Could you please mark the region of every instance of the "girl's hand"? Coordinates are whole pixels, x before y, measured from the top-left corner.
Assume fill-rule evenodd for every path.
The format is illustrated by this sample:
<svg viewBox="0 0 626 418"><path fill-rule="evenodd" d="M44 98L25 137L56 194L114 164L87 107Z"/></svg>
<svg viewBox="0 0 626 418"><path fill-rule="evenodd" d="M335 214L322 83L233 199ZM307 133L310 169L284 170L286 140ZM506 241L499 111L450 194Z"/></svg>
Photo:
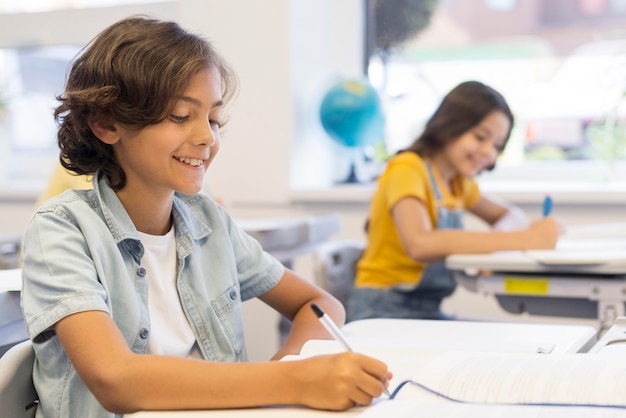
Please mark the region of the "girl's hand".
<svg viewBox="0 0 626 418"><path fill-rule="evenodd" d="M550 217L547 217L533 222L525 232L525 249L554 249L556 245L559 235L564 232L563 226Z"/></svg>
<svg viewBox="0 0 626 418"><path fill-rule="evenodd" d="M361 354L350 352L340 354L314 357L298 361L300 367L296 369L297 375L293 377L296 393L297 403L313 408L331 410L344 410L359 405L370 405L373 399L380 396L386 388L392 376L385 364L375 359Z"/></svg>

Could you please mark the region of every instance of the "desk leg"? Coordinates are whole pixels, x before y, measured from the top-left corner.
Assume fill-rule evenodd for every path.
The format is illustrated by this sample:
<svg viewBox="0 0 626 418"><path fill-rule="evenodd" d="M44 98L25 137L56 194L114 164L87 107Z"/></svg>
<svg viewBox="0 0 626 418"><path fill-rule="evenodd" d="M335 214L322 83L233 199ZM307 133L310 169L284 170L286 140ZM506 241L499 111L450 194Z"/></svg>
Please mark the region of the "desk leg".
<svg viewBox="0 0 626 418"><path fill-rule="evenodd" d="M625 309L624 304L626 303L622 300L598 300L599 335L601 335L612 326L616 319L621 316L625 316Z"/></svg>

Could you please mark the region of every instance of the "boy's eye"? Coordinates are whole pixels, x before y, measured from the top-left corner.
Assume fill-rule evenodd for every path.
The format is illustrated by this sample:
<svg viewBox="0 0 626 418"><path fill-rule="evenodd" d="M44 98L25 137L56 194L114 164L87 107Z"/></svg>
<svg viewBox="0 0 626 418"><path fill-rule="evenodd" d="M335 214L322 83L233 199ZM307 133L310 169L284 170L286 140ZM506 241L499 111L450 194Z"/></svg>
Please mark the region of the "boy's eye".
<svg viewBox="0 0 626 418"><path fill-rule="evenodd" d="M179 116L174 114L170 114L169 119L173 121L174 122L179 123L183 122L188 119L188 116Z"/></svg>

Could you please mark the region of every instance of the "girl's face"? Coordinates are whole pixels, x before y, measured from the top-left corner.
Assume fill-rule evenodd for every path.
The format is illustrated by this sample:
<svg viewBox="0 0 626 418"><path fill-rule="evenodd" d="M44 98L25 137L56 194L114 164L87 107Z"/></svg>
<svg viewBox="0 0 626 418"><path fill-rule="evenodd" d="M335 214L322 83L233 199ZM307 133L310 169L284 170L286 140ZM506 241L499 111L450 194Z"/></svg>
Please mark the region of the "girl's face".
<svg viewBox="0 0 626 418"><path fill-rule="evenodd" d="M219 149L221 112L223 103L221 95L221 79L217 69L208 69L200 72L193 77L188 87L181 96L177 98L171 114L162 122L139 130L130 130L118 125L114 126L120 138L113 146L117 160L127 176L127 184L124 189L138 193L158 193L159 191L170 194L176 191L186 194L193 194L202 190L204 174Z"/></svg>
<svg viewBox="0 0 626 418"><path fill-rule="evenodd" d="M497 157L504 147L506 138L510 128L510 123L508 117L502 112L497 110L490 113L478 124L447 145L443 150L443 157L449 167L454 173L469 177L475 176L487 168L495 164Z"/></svg>

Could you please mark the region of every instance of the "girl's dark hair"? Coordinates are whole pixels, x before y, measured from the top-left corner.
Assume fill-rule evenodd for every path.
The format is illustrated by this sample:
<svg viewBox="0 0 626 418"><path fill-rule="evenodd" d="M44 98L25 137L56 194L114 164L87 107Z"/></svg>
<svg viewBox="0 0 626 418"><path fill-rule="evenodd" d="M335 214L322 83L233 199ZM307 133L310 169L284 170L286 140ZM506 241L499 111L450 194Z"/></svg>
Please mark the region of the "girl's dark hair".
<svg viewBox="0 0 626 418"><path fill-rule="evenodd" d="M79 175L93 174L99 169L106 175L112 187L118 190L125 186L126 176L116 160L111 146L100 141L91 131L88 122L106 119L111 119L131 129L140 129L163 121L170 112L176 96L185 90L192 77L200 71L209 68L216 68L221 76L223 101L227 102L233 97L237 89L236 75L208 41L183 29L175 22L162 21L143 16L134 16L122 20L106 28L85 47L71 65L64 93L56 98L61 104L55 109L54 116L59 128L57 138L60 151L60 162L67 169Z"/></svg>
<svg viewBox="0 0 626 418"><path fill-rule="evenodd" d="M427 122L423 132L406 150L414 152L421 156L426 157L432 156L463 134L477 125L488 115L494 111L502 111L510 121L510 127L505 139L504 146L508 142L514 122L514 117L504 97L493 88L477 81L468 81L460 84L451 90L444 98L434 113Z"/></svg>

